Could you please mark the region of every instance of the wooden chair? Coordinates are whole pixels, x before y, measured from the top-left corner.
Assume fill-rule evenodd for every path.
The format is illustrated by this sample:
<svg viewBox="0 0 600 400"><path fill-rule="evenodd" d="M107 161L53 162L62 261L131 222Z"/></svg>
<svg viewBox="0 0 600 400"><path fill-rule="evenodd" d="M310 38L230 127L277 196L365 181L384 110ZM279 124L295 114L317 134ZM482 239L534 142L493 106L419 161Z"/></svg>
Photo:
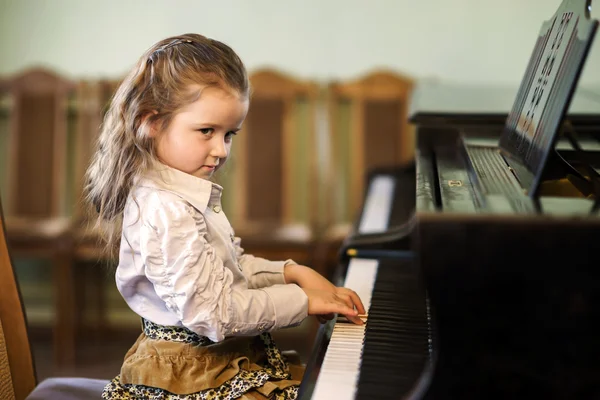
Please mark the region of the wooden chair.
<svg viewBox="0 0 600 400"><path fill-rule="evenodd" d="M414 86L411 78L391 71L378 70L356 80L344 82L334 82L329 85L328 92L330 163L321 190L328 195L320 215L324 219L320 224L325 227L319 252L327 271L331 271L337 262L337 253L344 238L348 236L360 210L365 192L365 179L367 172L379 167L404 166L410 167L414 158L413 130L408 121L408 114L411 95Z"/></svg>
<svg viewBox="0 0 600 400"><path fill-rule="evenodd" d="M31 69L4 81L2 86L9 99L8 133L5 139L6 163L5 191L7 236L15 256L49 259L52 263L55 295L54 338L56 359L57 363L73 363L75 355L75 316L74 286L72 271L72 244L70 232L72 222L67 201L68 163L68 148L69 142L67 116L67 103L74 87L72 82L44 69Z"/></svg>
<svg viewBox="0 0 600 400"><path fill-rule="evenodd" d="M103 388L109 381L81 378L51 378L43 381L40 385L36 386L35 368L28 336L27 323L18 285L7 246L5 226L5 219L2 212L2 205L0 201L0 399L5 400L31 400L54 399L58 400L99 399Z"/></svg>
<svg viewBox="0 0 600 400"><path fill-rule="evenodd" d="M311 265L315 237L313 229L316 218L316 185L315 118L318 88L314 83L301 81L273 70L266 69L256 71L250 75L252 90L249 112L241 132L234 138L231 159L217 181L224 186L223 203L237 235L242 238L242 247L249 253L271 259L284 260L290 258L302 264Z"/></svg>

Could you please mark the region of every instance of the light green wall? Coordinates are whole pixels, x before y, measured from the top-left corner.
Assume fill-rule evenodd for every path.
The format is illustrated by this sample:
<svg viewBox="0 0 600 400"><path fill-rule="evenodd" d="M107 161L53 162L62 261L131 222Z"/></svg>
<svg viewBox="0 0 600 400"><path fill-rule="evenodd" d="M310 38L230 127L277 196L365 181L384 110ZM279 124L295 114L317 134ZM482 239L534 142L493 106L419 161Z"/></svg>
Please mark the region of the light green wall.
<svg viewBox="0 0 600 400"><path fill-rule="evenodd" d="M0 75L14 72L33 64L48 65L65 74L77 77L120 76L132 65L143 51L156 41L170 35L186 32L199 32L228 43L239 53L250 69L265 66L272 66L301 77L325 81L355 77L375 67L383 66L404 72L417 78L431 78L460 82L517 83L521 78L542 21L552 16L561 0L424 0L306 0L302 1L242 0L0 0ZM585 84L600 84L600 43L597 39L581 82ZM596 18L600 17L600 4L591 13Z"/></svg>

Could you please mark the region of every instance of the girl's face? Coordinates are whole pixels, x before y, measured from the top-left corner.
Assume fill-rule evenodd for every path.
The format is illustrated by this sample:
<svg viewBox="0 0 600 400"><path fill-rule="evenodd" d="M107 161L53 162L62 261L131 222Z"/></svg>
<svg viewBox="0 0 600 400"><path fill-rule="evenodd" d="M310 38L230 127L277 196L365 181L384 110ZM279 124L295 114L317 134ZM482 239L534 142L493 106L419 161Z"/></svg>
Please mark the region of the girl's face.
<svg viewBox="0 0 600 400"><path fill-rule="evenodd" d="M156 138L156 150L159 160L163 163L171 167L200 178L207 179L211 178L215 171L224 164L229 154L233 137L240 128L246 116L248 109L248 100L234 91L214 86L208 86L203 89L199 98L194 102L184 107L176 113L168 127L162 131L152 130L152 136Z"/></svg>

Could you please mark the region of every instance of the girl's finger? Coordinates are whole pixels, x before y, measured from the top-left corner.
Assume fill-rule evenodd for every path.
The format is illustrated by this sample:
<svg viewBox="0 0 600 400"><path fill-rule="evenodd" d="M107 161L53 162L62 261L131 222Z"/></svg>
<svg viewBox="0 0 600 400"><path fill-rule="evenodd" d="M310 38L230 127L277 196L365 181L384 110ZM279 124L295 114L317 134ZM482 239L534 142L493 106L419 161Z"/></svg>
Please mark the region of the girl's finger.
<svg viewBox="0 0 600 400"><path fill-rule="evenodd" d="M360 298L356 292L350 289L346 288L338 288L346 295L351 299L352 305L354 307L359 311L359 314L366 314L365 309L363 304Z"/></svg>
<svg viewBox="0 0 600 400"><path fill-rule="evenodd" d="M347 306L352 309L354 309L354 304L351 298L348 294L337 294L337 297Z"/></svg>
<svg viewBox="0 0 600 400"><path fill-rule="evenodd" d="M345 315L346 318L350 321L358 325L364 325L364 321L359 317L356 315Z"/></svg>
<svg viewBox="0 0 600 400"><path fill-rule="evenodd" d="M336 304L336 310L333 312L347 316L356 316L358 315L358 311L356 310L351 306L346 305L341 302Z"/></svg>
<svg viewBox="0 0 600 400"><path fill-rule="evenodd" d="M366 314L365 309L363 304L360 298L356 292L352 291L350 291L349 295L354 305L359 312L359 314Z"/></svg>

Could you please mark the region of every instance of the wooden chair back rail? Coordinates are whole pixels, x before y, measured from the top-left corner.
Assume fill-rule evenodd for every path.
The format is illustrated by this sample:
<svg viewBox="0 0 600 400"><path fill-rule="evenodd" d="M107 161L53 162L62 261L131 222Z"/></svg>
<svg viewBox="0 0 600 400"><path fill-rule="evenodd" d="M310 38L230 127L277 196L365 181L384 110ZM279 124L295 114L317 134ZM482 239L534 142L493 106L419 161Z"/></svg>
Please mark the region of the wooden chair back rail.
<svg viewBox="0 0 600 400"><path fill-rule="evenodd" d="M72 196L73 196L74 212L74 219L77 221L83 221L87 214L81 198L85 184L84 180L85 172L89 163L93 150L93 144L101 123L101 109L99 89L99 85L94 82L82 81L77 84L76 112L77 116L76 129L77 135L74 148L75 153L74 162L74 180Z"/></svg>

